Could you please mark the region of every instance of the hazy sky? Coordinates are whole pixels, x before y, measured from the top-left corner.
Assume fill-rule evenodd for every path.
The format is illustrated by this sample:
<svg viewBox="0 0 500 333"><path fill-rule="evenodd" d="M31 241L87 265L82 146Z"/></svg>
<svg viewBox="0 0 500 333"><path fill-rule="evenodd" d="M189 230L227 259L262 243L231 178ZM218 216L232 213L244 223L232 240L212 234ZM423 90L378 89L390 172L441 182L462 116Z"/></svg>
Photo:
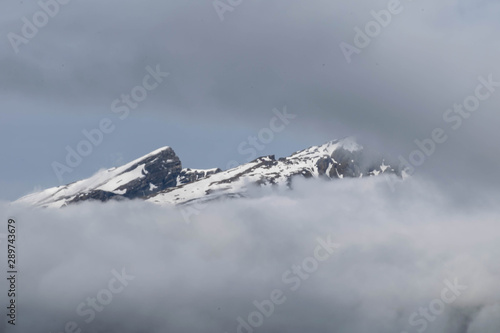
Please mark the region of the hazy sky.
<svg viewBox="0 0 500 333"><path fill-rule="evenodd" d="M0 199L11 200L35 189L61 185L51 167L53 161L64 162L66 146L75 147L84 137L81 131L95 129L103 118L109 118L116 127L71 174L65 174L65 183L89 176L101 168L124 163L165 145L173 147L186 167L205 168L224 167L229 160L245 161L237 148L239 144L269 125L275 108L297 115L260 153L280 156L333 139L354 135L360 143L392 155L408 157L416 147L414 139L430 138L434 128L442 128L448 137L416 172L442 182L442 186L456 192L478 192L498 188L500 182L496 176L500 165L498 154L500 111L500 87L481 103L480 107L455 130L451 126L458 123L443 120L444 111L474 94L481 76L500 83L500 72L498 68L500 2L474 0L402 1L389 23L347 62L340 46L342 42L355 46L355 27L362 29L374 18L372 12L388 9L388 1L345 1L245 0L220 17L211 1L72 1L59 7L58 12L24 42L12 43L13 33L23 38L24 16L30 23L41 9L35 2L19 1L4 3L0 18L3 36L0 40L0 138L3 159L0 165ZM158 66L169 75L122 121L112 110L112 102L142 83L148 68Z"/></svg>

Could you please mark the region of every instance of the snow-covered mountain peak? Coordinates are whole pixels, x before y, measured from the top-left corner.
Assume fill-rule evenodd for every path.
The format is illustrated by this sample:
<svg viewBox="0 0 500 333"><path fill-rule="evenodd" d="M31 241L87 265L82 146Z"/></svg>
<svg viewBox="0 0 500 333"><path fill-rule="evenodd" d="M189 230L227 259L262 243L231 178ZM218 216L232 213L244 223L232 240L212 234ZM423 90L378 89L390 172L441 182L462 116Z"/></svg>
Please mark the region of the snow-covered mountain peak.
<svg viewBox="0 0 500 333"><path fill-rule="evenodd" d="M245 196L249 183L261 186L283 186L290 187L294 177L333 179L349 178L358 178L389 173L399 174L397 168L390 165L383 158L370 154L365 153L362 146L356 143L353 137L340 140L331 141L319 146L314 146L295 153L288 157L280 158L276 160L274 155L260 157L250 162L195 182L186 184L181 187L169 189L150 197L148 201L159 204L185 204L216 199L222 196L229 197L238 197Z"/></svg>
<svg viewBox="0 0 500 333"><path fill-rule="evenodd" d="M30 194L21 198L16 202L40 206L49 206L60 207L72 202L92 199L104 201L113 197L135 198L151 194L169 187L177 185L176 178L182 169L180 160L170 146L165 146L130 162L122 166L108 169L102 169L89 178L65 185L52 188L39 192Z"/></svg>
<svg viewBox="0 0 500 333"><path fill-rule="evenodd" d="M91 177L66 185L52 188L25 196L16 202L45 207L62 207L68 204L89 200L106 201L112 199L143 199L160 204L182 204L215 199L222 196L237 197L245 196L247 187L252 184L260 186L281 186L290 187L294 177L337 179L349 177L358 178L389 173L401 174L398 169L379 156L365 152L362 146L356 143L355 139L351 137L340 140L331 141L319 146L314 146L297 152L288 157L276 159L274 155L263 156L229 170L223 171L217 168L209 169L200 169L182 168L181 162L171 147L165 146L122 166L99 171Z"/></svg>

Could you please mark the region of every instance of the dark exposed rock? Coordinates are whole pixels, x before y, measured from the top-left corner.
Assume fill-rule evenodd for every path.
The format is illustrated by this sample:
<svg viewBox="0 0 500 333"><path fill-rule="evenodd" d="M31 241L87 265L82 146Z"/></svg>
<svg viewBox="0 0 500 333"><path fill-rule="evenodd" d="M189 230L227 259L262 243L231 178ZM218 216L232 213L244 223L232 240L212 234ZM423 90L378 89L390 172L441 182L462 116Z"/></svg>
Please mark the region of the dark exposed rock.
<svg viewBox="0 0 500 333"><path fill-rule="evenodd" d="M322 157L324 158L320 158L316 163L316 167L317 165L319 175L321 176L325 175L328 168L333 162L331 158L327 157Z"/></svg>
<svg viewBox="0 0 500 333"><path fill-rule="evenodd" d="M107 201L111 199L123 199L124 197L111 192L99 190L93 190L92 192L80 194L70 201L67 203L76 203L78 202L90 200L90 201L94 200L101 201Z"/></svg>
<svg viewBox="0 0 500 333"><path fill-rule="evenodd" d="M222 170L218 168L210 170L193 170L189 168L182 170L179 175L179 180L178 185L190 183L207 177L213 174L221 172Z"/></svg>
<svg viewBox="0 0 500 333"><path fill-rule="evenodd" d="M145 163L143 174L145 177L134 180L118 188L118 190L126 190L126 192L123 196L130 198L134 198L141 197L159 192L167 188L177 186L177 178L182 169L181 161L172 149L170 148L155 156L151 156L140 163ZM128 171L134 170L138 166L136 165L131 167Z"/></svg>
<svg viewBox="0 0 500 333"><path fill-rule="evenodd" d="M125 198L129 199L142 198L159 192L169 188L177 186L177 177L181 174L182 168L181 161L171 148L167 148L154 155L145 158L134 164L122 172L122 174L130 172L145 164L141 172L143 177L135 179L117 188L115 191L122 191L125 193L121 194L99 190L92 190L86 193L79 195L67 203L73 203L86 200L93 200L106 201L112 199L116 199Z"/></svg>

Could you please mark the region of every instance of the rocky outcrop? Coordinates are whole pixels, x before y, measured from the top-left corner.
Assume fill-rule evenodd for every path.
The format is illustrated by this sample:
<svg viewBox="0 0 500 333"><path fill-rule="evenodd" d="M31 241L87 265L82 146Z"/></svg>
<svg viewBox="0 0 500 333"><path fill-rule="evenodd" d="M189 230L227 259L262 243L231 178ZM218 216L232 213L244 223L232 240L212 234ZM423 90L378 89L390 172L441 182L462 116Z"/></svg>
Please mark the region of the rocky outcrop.
<svg viewBox="0 0 500 333"><path fill-rule="evenodd" d="M106 201L112 199L129 199L142 198L165 190L169 188L177 186L177 178L181 175L182 169L181 161L171 148L166 148L157 153L140 160L130 165L122 172L115 177L119 177L131 173L139 169L142 176L140 176L125 183L120 184L111 191L104 191L100 189L92 189L87 192L78 194L67 202L74 203L87 200L93 200Z"/></svg>
<svg viewBox="0 0 500 333"><path fill-rule="evenodd" d="M194 169L186 168L188 169L183 169L178 176L177 185L181 185L186 184L197 181L204 178L222 171L221 169L217 168L205 170L201 169Z"/></svg>

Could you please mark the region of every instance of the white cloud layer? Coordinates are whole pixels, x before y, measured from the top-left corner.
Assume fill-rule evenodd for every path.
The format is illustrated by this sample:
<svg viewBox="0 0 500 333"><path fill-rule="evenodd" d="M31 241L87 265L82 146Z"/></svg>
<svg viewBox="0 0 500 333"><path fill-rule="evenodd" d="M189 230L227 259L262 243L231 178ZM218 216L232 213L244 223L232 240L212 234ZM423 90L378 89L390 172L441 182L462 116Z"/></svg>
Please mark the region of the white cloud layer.
<svg viewBox="0 0 500 333"><path fill-rule="evenodd" d="M368 332L399 333L404 332L475 333L498 332L500 328L500 242L499 214L497 207L485 203L481 209L458 207L432 185L415 178L402 183L393 193L382 179L345 180L334 182L296 181L294 191L283 193L256 193L252 198L212 203L187 225L178 211L138 202L97 204L88 203L59 210L35 210L1 204L2 222L14 216L18 226L18 305L17 330L24 332L64 332L67 324L70 331L101 332L238 332L239 317L248 325L239 332ZM314 260L319 237L325 241L329 238L341 246L324 261ZM276 289L282 293L270 316L256 314L255 301L265 306ZM111 294L112 300L92 311L92 298L108 301ZM258 322L261 317L263 324L254 329L248 322ZM115 279L124 270L130 278ZM294 273L293 265L304 266L299 273ZM450 283L461 286L450 290ZM7 306L2 296L2 310ZM322 259L326 256L326 250L321 250ZM1 255L3 268L6 255ZM3 278L1 288L7 287Z"/></svg>

